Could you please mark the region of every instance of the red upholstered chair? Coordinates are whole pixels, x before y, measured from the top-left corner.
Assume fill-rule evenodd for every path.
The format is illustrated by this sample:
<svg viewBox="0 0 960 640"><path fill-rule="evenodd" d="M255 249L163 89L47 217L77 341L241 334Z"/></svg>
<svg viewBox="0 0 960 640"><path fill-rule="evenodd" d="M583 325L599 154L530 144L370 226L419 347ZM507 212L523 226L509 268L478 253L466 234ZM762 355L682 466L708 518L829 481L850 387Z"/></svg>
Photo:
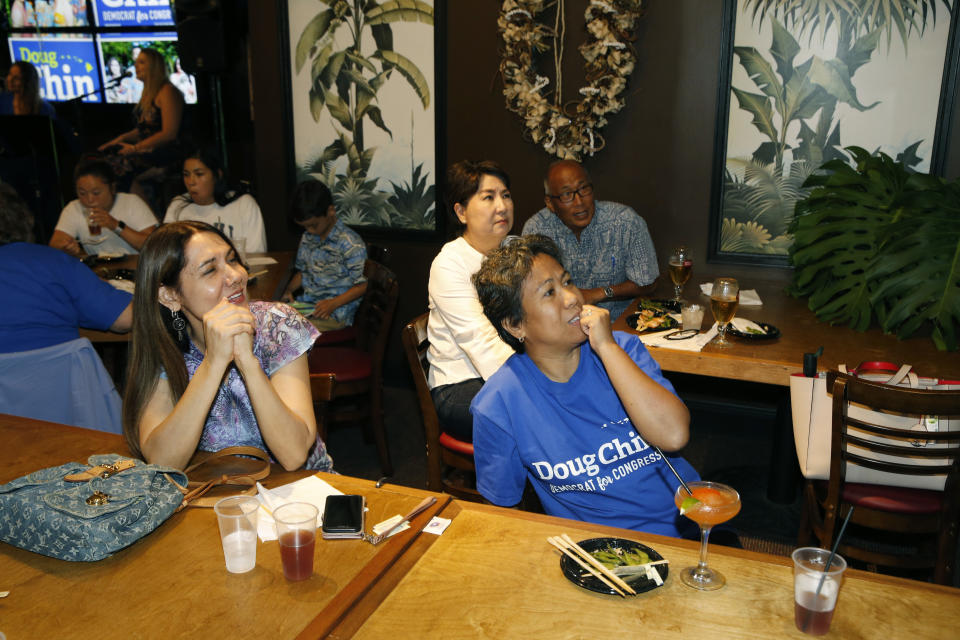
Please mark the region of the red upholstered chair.
<svg viewBox="0 0 960 640"><path fill-rule="evenodd" d="M399 294L399 284L393 272L378 263L368 260L365 269L369 284L354 319L356 342L354 346L314 347L308 356L311 375L333 373L336 379L330 411L330 423L363 421L366 435L372 433L383 473L388 476L393 474L385 432L382 397L383 361L390 329Z"/></svg>
<svg viewBox="0 0 960 640"><path fill-rule="evenodd" d="M426 354L429 346L427 331L428 314L423 314L406 325L402 331L402 342L414 380L423 421L426 443L428 475L427 488L433 491L442 491L463 499L479 502L484 501L476 489L476 478L472 443L457 440L442 431L427 381L428 362Z"/></svg>
<svg viewBox="0 0 960 640"><path fill-rule="evenodd" d="M922 439L945 446L916 447L910 443L918 438L918 432L874 424L848 416L848 408L853 402L875 410L909 416L960 416L960 391L929 391L895 387L869 382L836 372L829 372L828 385L833 394L833 414L830 477L828 481L806 481L799 542L804 547L814 534L822 548L831 548L840 522L851 504L855 507L849 528L839 546L839 554L872 565L915 569L932 568L934 581L941 584L951 584L957 549L958 524L960 520L960 431L923 432ZM853 464L896 474L923 475L946 474L944 491L935 491L845 482L847 466ZM883 461L864 456L864 451L896 457ZM883 435L883 443L864 438L865 434ZM921 459L943 460L934 464L918 464Z"/></svg>

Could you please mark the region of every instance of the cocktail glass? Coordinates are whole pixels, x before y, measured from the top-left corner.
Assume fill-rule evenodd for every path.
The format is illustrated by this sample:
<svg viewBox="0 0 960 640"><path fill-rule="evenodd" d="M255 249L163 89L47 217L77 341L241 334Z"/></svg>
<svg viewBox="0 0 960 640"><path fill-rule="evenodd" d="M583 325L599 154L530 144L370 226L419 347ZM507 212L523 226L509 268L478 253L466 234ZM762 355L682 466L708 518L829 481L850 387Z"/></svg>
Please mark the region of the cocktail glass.
<svg viewBox="0 0 960 640"><path fill-rule="evenodd" d="M701 530L701 545L698 565L683 569L680 573L680 579L686 585L699 590L715 590L720 588L727 582L722 574L708 567L707 562L708 539L712 527L730 520L740 511L741 505L740 497L737 491L726 485L716 482L696 481L687 483L692 493L692 497L681 484L675 494L675 503L680 510L685 500L691 497L700 501L684 511L683 515L697 523Z"/></svg>
<svg viewBox="0 0 960 640"><path fill-rule="evenodd" d="M683 301L681 296L683 287L690 277L692 272L692 251L685 246L675 247L671 254L668 263L668 268L671 279L674 286L674 300L678 302Z"/></svg>

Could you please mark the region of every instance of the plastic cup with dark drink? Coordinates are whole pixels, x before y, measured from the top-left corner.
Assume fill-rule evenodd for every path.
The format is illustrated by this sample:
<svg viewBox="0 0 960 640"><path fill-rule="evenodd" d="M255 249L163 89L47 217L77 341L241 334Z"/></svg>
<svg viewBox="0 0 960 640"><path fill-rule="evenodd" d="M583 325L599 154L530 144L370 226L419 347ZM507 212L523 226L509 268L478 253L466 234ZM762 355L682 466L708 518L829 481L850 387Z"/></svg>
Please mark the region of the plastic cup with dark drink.
<svg viewBox="0 0 960 640"><path fill-rule="evenodd" d="M841 556L835 555L829 567L824 571L830 551L818 548L804 547L795 550L792 554L794 565L795 609L795 624L799 630L810 635L824 635L829 631L843 577L847 564Z"/></svg>
<svg viewBox="0 0 960 640"><path fill-rule="evenodd" d="M276 524L282 564L285 578L289 581L298 581L308 579L313 573L313 568L317 523L319 511L316 506L308 503L295 502L286 504L276 509L273 514Z"/></svg>
<svg viewBox="0 0 960 640"><path fill-rule="evenodd" d="M92 209L84 209L85 216L87 220L89 233L93 236L98 236L101 234L102 230L100 225L94 223L92 219L93 211Z"/></svg>

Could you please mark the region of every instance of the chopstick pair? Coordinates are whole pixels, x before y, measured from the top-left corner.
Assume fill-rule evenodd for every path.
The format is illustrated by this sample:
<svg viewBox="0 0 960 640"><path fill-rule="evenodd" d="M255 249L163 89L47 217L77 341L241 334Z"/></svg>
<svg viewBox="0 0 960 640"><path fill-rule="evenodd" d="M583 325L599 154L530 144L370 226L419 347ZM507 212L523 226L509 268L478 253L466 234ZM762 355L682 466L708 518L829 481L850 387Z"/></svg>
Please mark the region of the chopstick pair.
<svg viewBox="0 0 960 640"><path fill-rule="evenodd" d="M548 542L570 557L609 587L623 597L627 594L636 595L635 590L596 559L588 552L582 548L566 534L548 538ZM586 560L586 564L582 559Z"/></svg>

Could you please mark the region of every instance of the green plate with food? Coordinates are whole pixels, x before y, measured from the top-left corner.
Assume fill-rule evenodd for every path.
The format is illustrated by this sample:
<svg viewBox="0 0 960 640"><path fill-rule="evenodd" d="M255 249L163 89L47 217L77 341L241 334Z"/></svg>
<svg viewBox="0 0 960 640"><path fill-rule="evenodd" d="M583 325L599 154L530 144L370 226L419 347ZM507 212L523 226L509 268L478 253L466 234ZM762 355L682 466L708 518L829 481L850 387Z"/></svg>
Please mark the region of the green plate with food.
<svg viewBox="0 0 960 640"><path fill-rule="evenodd" d="M313 312L315 308L315 304L306 302L301 302L297 301L290 304L293 308L303 315L307 315Z"/></svg>
<svg viewBox="0 0 960 640"><path fill-rule="evenodd" d="M639 594L653 590L665 583L669 570L669 563L654 564L647 569L644 565L663 560L662 556L652 548L638 542L621 538L604 537L578 541L578 545L615 573ZM617 595L615 591L588 572L576 562L564 554L561 558L561 569L565 577L579 587L602 594ZM655 570L663 583L659 584L647 574Z"/></svg>

